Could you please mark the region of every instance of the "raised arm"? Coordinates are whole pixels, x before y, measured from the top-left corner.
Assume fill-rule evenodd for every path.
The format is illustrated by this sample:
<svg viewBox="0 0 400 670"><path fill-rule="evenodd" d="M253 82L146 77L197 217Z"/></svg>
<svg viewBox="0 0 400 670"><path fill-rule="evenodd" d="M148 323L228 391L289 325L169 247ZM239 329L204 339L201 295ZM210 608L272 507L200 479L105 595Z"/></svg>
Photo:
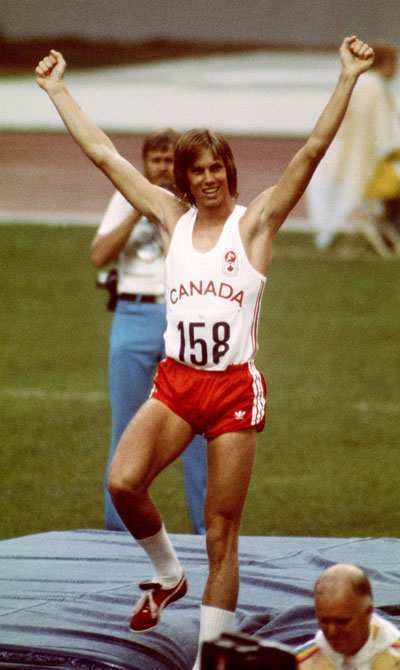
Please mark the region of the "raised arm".
<svg viewBox="0 0 400 670"><path fill-rule="evenodd" d="M182 204L170 193L152 184L128 161L119 154L116 148L106 134L91 121L81 109L68 90L64 78L66 63L61 53L51 50L48 56L41 60L35 70L37 83L48 95L58 112L68 131L83 151L94 164L107 175L116 187L136 209L152 219L156 219L170 228L171 221L175 221L182 212Z"/></svg>
<svg viewBox="0 0 400 670"><path fill-rule="evenodd" d="M340 48L341 72L335 89L304 146L295 155L283 173L276 186L263 193L259 196L255 205L261 215L260 219L263 226L267 225L270 234L274 236L300 198L307 186L316 168L332 141L343 119L354 87L359 76L371 67L374 57L373 50L367 45L353 35L344 39Z"/></svg>

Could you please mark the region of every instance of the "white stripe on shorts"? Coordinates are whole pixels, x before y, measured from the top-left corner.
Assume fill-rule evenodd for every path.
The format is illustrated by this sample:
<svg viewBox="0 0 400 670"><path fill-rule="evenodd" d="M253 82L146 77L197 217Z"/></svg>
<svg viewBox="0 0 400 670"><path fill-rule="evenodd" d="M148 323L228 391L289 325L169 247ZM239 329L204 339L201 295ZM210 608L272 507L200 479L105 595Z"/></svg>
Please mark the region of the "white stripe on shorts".
<svg viewBox="0 0 400 670"><path fill-rule="evenodd" d="M253 399L252 416L251 425L255 425L259 423L262 419L264 415L266 402L264 392L261 376L253 361L249 361L248 365L250 374L251 374L253 381Z"/></svg>

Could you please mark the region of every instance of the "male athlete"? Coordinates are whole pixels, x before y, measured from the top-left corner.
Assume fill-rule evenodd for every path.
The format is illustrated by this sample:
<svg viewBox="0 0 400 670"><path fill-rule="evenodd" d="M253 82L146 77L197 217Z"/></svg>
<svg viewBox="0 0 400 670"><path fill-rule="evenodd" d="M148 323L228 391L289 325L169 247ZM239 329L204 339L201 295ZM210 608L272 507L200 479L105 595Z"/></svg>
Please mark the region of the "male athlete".
<svg viewBox="0 0 400 670"><path fill-rule="evenodd" d="M127 427L120 441L111 467L109 488L117 509L126 526L148 554L154 567L153 580L140 585L145 592L134 611L130 625L133 631L145 631L157 625L162 608L185 594L187 587L185 576L148 490L155 477L181 454L195 432L203 432L208 442L208 483L205 507L206 538L209 568L200 614L200 643L232 628L239 589L238 539L241 516L250 478L256 446L256 432L263 429L265 412L265 388L263 380L254 363L257 346L257 324L262 294L272 256L272 241L307 186L313 173L339 128L358 77L373 64L373 50L356 37L346 37L340 47L341 71L336 88L304 146L296 153L276 185L260 193L247 208L236 205L236 170L230 147L222 137L203 129L186 132L177 144L175 156L175 179L180 198L153 185L118 152L110 140L81 110L68 91L63 78L66 66L61 54L53 50L36 67L37 84L46 91L72 136L95 165L104 172L132 205L151 219L160 221L161 234L167 249L166 299L167 303L166 359L159 365L152 394ZM199 667L199 654L194 667Z"/></svg>

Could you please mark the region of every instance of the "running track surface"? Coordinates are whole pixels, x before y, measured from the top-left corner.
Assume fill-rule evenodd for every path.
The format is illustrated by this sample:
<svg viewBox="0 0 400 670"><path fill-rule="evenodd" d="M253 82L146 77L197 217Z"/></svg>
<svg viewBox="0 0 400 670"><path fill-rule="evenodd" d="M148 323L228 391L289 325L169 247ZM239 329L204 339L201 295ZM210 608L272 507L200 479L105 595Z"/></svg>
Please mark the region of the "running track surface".
<svg viewBox="0 0 400 670"><path fill-rule="evenodd" d="M59 215L70 216L77 221L97 224L113 190L113 186L102 173L91 164L67 134L58 132L3 132L0 137L2 160L2 168L0 172L0 215L3 220L24 218L30 212L36 221L42 214L44 223ZM237 163L239 179L239 202L245 205L262 190L274 184L290 159L302 143L301 139L289 139L258 137L228 137ZM113 134L111 136L119 151L137 166L141 167L141 150L143 135ZM307 215L303 197L290 216L302 218Z"/></svg>

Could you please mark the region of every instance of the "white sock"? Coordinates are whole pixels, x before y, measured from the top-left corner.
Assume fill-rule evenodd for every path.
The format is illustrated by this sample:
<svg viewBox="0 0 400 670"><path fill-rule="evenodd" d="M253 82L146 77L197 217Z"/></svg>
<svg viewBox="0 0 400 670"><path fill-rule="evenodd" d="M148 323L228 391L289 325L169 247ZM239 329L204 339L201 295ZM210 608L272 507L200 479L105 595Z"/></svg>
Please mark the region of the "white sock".
<svg viewBox="0 0 400 670"><path fill-rule="evenodd" d="M200 670L201 654L201 646L204 641L212 640L218 638L222 632L229 632L234 630L235 613L231 611L201 604L200 617L199 648L193 670Z"/></svg>
<svg viewBox="0 0 400 670"><path fill-rule="evenodd" d="M161 528L155 535L145 538L136 540L143 548L152 562L155 572L152 580L158 582L165 587L173 587L181 578L183 571L169 537L163 524Z"/></svg>

